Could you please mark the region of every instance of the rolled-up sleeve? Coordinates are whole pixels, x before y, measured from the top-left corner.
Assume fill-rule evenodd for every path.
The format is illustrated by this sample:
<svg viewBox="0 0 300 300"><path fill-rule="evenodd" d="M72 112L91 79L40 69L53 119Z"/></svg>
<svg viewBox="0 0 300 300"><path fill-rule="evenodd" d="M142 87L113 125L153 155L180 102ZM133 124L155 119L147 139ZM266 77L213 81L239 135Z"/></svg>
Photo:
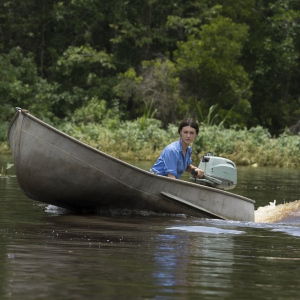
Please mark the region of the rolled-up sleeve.
<svg viewBox="0 0 300 300"><path fill-rule="evenodd" d="M164 151L164 155L165 170L166 174L170 173L172 175L176 177L177 177L177 167L178 155L178 151L175 149L170 147L166 147Z"/></svg>

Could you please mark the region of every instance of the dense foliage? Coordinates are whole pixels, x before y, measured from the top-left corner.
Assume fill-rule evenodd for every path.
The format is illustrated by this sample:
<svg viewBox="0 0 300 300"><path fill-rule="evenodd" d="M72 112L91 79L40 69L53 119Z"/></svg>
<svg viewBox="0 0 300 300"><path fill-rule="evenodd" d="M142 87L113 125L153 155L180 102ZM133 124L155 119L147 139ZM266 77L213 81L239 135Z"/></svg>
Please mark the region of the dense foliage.
<svg viewBox="0 0 300 300"><path fill-rule="evenodd" d="M89 145L120 159L129 161L136 160L146 160L154 162L159 156L165 146L179 138L176 125L170 124L167 129L163 129L161 120L142 117L138 118L134 121L129 121L119 122L118 118L114 119L110 117L113 111L105 109L105 102L101 102L101 105L91 105L83 112L79 110L74 114L86 115L90 109L95 108L93 116L97 121L106 112L105 116L101 121L87 124L85 116L80 122L69 121L60 125L59 129ZM248 130L244 128L242 129L235 126L226 129L221 126L213 125L202 123L199 134L193 144L193 160L196 164L200 162L201 156L211 151L214 155L228 158L234 161L237 165L254 166L267 166L293 168L300 166L300 135L293 136L285 133L276 138L271 137L269 131L260 126L254 127ZM8 143L0 143L0 153L10 153Z"/></svg>
<svg viewBox="0 0 300 300"><path fill-rule="evenodd" d="M201 123L200 131L198 136L193 144L193 160L198 163L202 155L211 152L215 155L230 158L238 165L253 166L251 165L294 168L300 166L300 135L295 136L285 133L276 138L271 137L269 131L260 126L254 127L248 130L235 127L226 129L222 126L212 125ZM61 126L61 130L98 149L121 159L140 160L150 160L154 162L159 156L165 146L179 138L177 126L170 124L165 131L162 127L162 123L155 119L141 117L133 122L128 121L118 124L118 130L116 130L116 123L107 121L98 124L92 123L86 125L79 122L76 127L73 123L65 123Z"/></svg>
<svg viewBox="0 0 300 300"><path fill-rule="evenodd" d="M28 109L35 115L57 126L68 127L81 126L83 132L89 130L97 132L99 124L109 124L111 131L115 130L116 135L129 135L136 123L143 128L147 119L156 119L165 130L186 116L191 116L203 123L214 108L214 117L208 125L221 124L228 128L234 125L240 128L265 128L273 135L287 134L287 129L300 119L300 78L299 65L300 43L300 2L295 0L195 0L191 1L171 0L149 0L145 1L125 0L106 1L102 0L41 0L13 1L3 0L0 4L0 87L1 102L0 119L0 141L6 140L6 129L16 106ZM159 134L149 132L147 142L160 143ZM235 130L231 137L240 135Z"/></svg>

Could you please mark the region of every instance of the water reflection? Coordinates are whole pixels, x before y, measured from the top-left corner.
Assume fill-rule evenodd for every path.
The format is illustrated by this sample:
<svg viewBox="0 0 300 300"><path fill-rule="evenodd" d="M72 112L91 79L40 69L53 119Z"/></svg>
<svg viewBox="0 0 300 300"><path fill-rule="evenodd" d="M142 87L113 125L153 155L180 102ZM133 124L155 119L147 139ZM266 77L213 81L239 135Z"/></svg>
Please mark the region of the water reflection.
<svg viewBox="0 0 300 300"><path fill-rule="evenodd" d="M298 264L300 257L300 225L298 212L293 208L287 217L276 222L259 223L200 219L182 216L128 216L78 215L33 201L25 197L20 190L16 178L11 177L7 180L0 180L0 198L1 202L0 219L0 299L93 299L199 299L297 299L299 290L298 285ZM295 206L299 197L299 170L281 171L280 176L276 177L277 172L256 169L242 168L239 183L241 188L238 192L256 200L259 206L267 207L271 215L275 215L274 209L280 209L280 201L284 198L292 198ZM275 208L268 205L274 200L274 196L277 201ZM280 180L285 171L287 176Z"/></svg>
<svg viewBox="0 0 300 300"><path fill-rule="evenodd" d="M244 232L240 230L220 229L207 225L204 219L199 225L176 226L178 220L155 218L112 218L96 216L83 216L65 215L51 218L37 224L20 224L17 236L7 249L7 259L9 266L8 284L6 288L6 295L10 295L14 299L21 297L25 300L24 293L28 295L28 299L34 294L38 299L50 294L54 297L68 297L63 287L68 285L68 292L73 295L80 294L78 298L82 297L82 290L90 289L89 295L94 296L102 294L118 298L121 289L123 294L125 288L130 291L143 289L144 296L156 299L155 295L189 295L191 288L197 290L197 294L205 295L212 286L216 289L213 293L209 292L211 296L224 296L228 294L231 287L231 281L232 267L234 263L234 241L233 236ZM191 219L184 219L188 223L195 221ZM175 226L167 227L171 223ZM195 228L202 229L195 232Z"/></svg>
<svg viewBox="0 0 300 300"><path fill-rule="evenodd" d="M156 237L157 247L154 253L154 258L155 266L153 274L154 281L156 286L160 287L160 293L173 293L177 286L185 286L187 282L187 260L188 256L187 239L186 237L178 247L177 241L179 237L174 234L161 234ZM185 292L181 291L182 295Z"/></svg>
<svg viewBox="0 0 300 300"><path fill-rule="evenodd" d="M229 296L232 286L231 277L234 258L233 252L234 246L234 241L230 235L244 233L241 231L229 230L208 226L174 226L165 229L178 233L163 235L159 236L160 246L155 254L155 259L157 270L154 274L158 285L163 286L160 292L169 293L174 293L174 289L184 295L184 289L178 291L178 287L186 286L187 285L197 289L197 294L202 295L208 295L213 298L223 298ZM197 234L182 234L185 232L190 233L192 232ZM220 244L222 244L222 249L220 252ZM222 287L226 287L226 292Z"/></svg>
<svg viewBox="0 0 300 300"><path fill-rule="evenodd" d="M238 185L234 192L256 200L257 207L266 205L275 200L278 205L296 200L300 200L300 187L299 183L300 173L300 169L287 169L267 167L263 168L239 167L238 170Z"/></svg>
<svg viewBox="0 0 300 300"><path fill-rule="evenodd" d="M285 231L294 227L285 225L219 221L215 220L202 220L194 218L126 217L110 217L90 215L61 215L45 216L34 222L19 223L7 236L11 240L7 244L4 258L7 271L2 282L5 292L12 299L32 299L33 295L38 299L51 295L51 298L65 299L72 295L72 300L88 296L96 299L101 295L108 299L118 299L120 295L131 298L133 294L148 299L163 299L175 296L185 299L198 295L210 299L222 298L239 299L243 289L240 285L245 279L248 283L247 289L253 293L257 288L256 282L263 281L267 284L279 283L282 279L275 274L279 271L275 264L272 280L262 277L257 281L257 274L268 272L271 260L278 260L283 255L292 267L295 260L299 259L300 240L284 240ZM280 270L281 276L290 276L286 268ZM271 284L266 290L270 293L272 289Z"/></svg>

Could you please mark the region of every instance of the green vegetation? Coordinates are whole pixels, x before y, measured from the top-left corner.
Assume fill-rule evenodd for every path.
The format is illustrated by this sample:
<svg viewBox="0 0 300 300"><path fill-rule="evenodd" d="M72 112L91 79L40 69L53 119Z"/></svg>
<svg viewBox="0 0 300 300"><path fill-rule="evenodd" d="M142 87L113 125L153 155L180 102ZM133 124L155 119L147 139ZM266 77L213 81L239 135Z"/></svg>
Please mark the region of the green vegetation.
<svg viewBox="0 0 300 300"><path fill-rule="evenodd" d="M140 160L155 161L158 157L165 146L179 138L178 131L178 126L174 124L169 124L168 128L164 129L161 121L143 116L133 121L120 121L118 117L112 118L114 112L110 110L106 110L104 101L95 102L74 112L72 120L64 123L59 126L60 130L87 144L113 156L125 160ZM201 123L199 135L193 145L193 160L198 163L202 155L211 151L214 155L225 157L232 160L238 165L250 166L250 165L294 168L300 166L300 135L294 136L287 131L276 138L272 137L268 131L260 126L254 127L249 130L245 128L237 128L235 125L230 128L225 128L221 125L217 125ZM5 154L10 154L8 143L0 143L0 153ZM98 121L86 123L86 120Z"/></svg>
<svg viewBox="0 0 300 300"><path fill-rule="evenodd" d="M34 115L84 141L118 157L135 157L154 160L164 146L177 137L175 124L187 116L193 117L202 123L202 132L194 147L196 156L208 151L231 158L240 164L299 166L299 134L292 136L288 128L300 121L300 75L299 68L300 46L300 2L293 0L205 0L183 1L179 0L113 1L51 0L47 1L21 0L10 1L5 0L0 3L0 144L0 153L8 152L6 132L16 106L27 109Z"/></svg>
<svg viewBox="0 0 300 300"><path fill-rule="evenodd" d="M217 125L207 126L202 124L198 137L194 143L193 148L193 160L198 163L202 155L208 152L212 152L215 156L222 156L232 160L238 165L243 165L247 166L252 165L294 168L300 166L300 135L294 137L285 132L277 138L272 138L267 130L259 126L249 129L251 130L232 128L226 129ZM140 118L133 122L128 121L119 123L117 129L109 124L90 124L85 126L81 123L76 127L72 123L63 124L62 130L88 144L102 151L110 154L118 158L128 160L144 160L155 161L158 157L165 146L179 138L177 131L177 125L170 124L165 131L162 127L162 123L155 119L146 119L146 122ZM143 127L141 130L141 122L143 122Z"/></svg>

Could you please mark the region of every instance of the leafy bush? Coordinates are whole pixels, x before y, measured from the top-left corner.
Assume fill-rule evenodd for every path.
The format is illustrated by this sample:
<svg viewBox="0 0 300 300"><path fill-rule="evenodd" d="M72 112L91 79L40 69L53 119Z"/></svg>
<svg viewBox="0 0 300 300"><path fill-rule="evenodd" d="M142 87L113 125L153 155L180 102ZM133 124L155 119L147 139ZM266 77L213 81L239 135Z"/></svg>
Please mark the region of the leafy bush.
<svg viewBox="0 0 300 300"><path fill-rule="evenodd" d="M207 152L212 152L214 155L226 157L233 160L237 165L251 165L256 164L262 166L295 167L300 166L300 136L292 136L285 133L277 138L272 138L268 130L259 126L249 129L238 129L233 127L228 130L218 126L205 126L200 129L198 138L194 143L194 147L193 148L198 160L201 158L199 157Z"/></svg>
<svg viewBox="0 0 300 300"><path fill-rule="evenodd" d="M93 99L84 110L81 110L85 117L81 119L79 110L75 112L72 120L65 122L59 126L60 130L87 144L113 156L121 159L130 160L142 160L155 161L158 157L165 146L179 138L177 125L173 124L169 124L167 130L163 129L161 121L151 118L137 118L134 122L126 121L121 121L117 112L112 114L105 106L105 103L100 101L97 106ZM238 165L251 165L285 167L300 167L300 135L293 136L286 132L281 135L277 138L272 138L269 131L259 126L249 129L233 127L225 130L222 126L208 126L202 125L198 136L193 145L193 161L196 162L200 161L201 156L208 152L212 152L216 156L221 156L232 160ZM0 124L0 138L5 141L7 128L6 124ZM7 153L8 148L6 142L0 145L0 153ZM91 115L96 122L90 122L86 124L82 121Z"/></svg>

